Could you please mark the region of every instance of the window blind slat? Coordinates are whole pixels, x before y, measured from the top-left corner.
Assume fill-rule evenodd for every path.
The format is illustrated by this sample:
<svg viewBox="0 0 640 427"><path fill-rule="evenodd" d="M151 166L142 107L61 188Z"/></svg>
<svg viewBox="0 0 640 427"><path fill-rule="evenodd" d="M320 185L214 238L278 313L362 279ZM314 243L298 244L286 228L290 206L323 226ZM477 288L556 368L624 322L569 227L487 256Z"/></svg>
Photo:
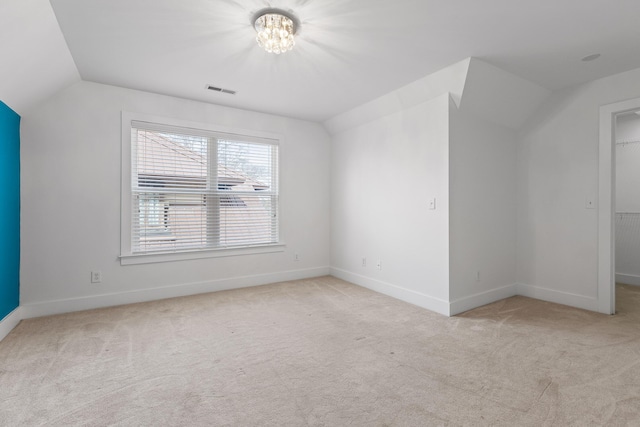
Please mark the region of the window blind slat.
<svg viewBox="0 0 640 427"><path fill-rule="evenodd" d="M203 249L234 248L278 242L278 190L277 186L278 146L271 140L259 140L253 137L246 138L225 134L132 121L132 219L131 239L133 253L174 252Z"/></svg>

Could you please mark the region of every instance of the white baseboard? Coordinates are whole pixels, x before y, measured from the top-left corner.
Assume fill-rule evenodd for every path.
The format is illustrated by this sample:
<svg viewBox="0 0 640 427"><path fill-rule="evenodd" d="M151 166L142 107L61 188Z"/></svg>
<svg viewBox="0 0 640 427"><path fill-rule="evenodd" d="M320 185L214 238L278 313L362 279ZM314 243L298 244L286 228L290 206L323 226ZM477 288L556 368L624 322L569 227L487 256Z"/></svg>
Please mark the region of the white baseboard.
<svg viewBox="0 0 640 427"><path fill-rule="evenodd" d="M635 275L621 274L616 273L615 276L615 281L618 283L640 286L640 276Z"/></svg>
<svg viewBox="0 0 640 427"><path fill-rule="evenodd" d="M453 316L478 307L485 305L507 298L517 295L517 286L514 284L476 294L453 301L450 304L450 315Z"/></svg>
<svg viewBox="0 0 640 427"><path fill-rule="evenodd" d="M331 274L336 277L341 279L369 289L392 297L446 316L450 316L449 309L449 302L418 292L394 285L337 268L331 268Z"/></svg>
<svg viewBox="0 0 640 427"><path fill-rule="evenodd" d="M598 308L597 299L524 284L511 285L466 297L450 302L422 293L337 268L327 267L319 267L310 269L296 270L191 283L156 288L65 299L36 302L23 304L3 319L0 323L0 341L23 319L119 305L149 301L267 284L323 276L329 274L352 283L435 312L446 316L450 316L515 295L520 295L594 311ZM621 281L629 284L629 279Z"/></svg>
<svg viewBox="0 0 640 427"><path fill-rule="evenodd" d="M22 308L19 306L6 316L0 322L0 341L2 341L19 323L22 319Z"/></svg>
<svg viewBox="0 0 640 427"><path fill-rule="evenodd" d="M204 293L248 287L321 276L330 274L330 267L320 267L307 269L221 279L210 281L191 283L155 288L66 299L28 303L21 305L23 319L105 307L136 303Z"/></svg>
<svg viewBox="0 0 640 427"><path fill-rule="evenodd" d="M523 284L517 284L517 295L525 296L545 301L566 305L592 311L598 311L598 299L575 294L567 293L555 290Z"/></svg>

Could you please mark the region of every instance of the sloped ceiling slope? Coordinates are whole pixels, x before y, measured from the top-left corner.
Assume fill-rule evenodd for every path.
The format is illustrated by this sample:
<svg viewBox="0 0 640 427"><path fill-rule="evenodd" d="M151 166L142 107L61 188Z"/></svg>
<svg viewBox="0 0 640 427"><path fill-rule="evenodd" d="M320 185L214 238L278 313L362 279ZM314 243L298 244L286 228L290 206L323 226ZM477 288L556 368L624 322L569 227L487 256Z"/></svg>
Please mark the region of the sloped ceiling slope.
<svg viewBox="0 0 640 427"><path fill-rule="evenodd" d="M478 59L472 57L466 80L462 99L458 106L463 110L468 110L480 117L508 128L519 129L532 114L538 109L552 92L540 86Z"/></svg>
<svg viewBox="0 0 640 427"><path fill-rule="evenodd" d="M1 0L0 5L0 62L0 99L20 115L63 88L81 79L60 29L50 4L47 0Z"/></svg>
<svg viewBox="0 0 640 427"><path fill-rule="evenodd" d="M420 104L435 98L448 92L457 107L460 103L468 75L471 58L466 59L451 65L388 93L360 106L333 117L322 124L332 135L343 131Z"/></svg>
<svg viewBox="0 0 640 427"><path fill-rule="evenodd" d="M551 91L476 58L468 58L393 91L367 103L327 120L323 124L332 135L433 99L448 92L455 106L489 121L511 129L518 129L551 93Z"/></svg>

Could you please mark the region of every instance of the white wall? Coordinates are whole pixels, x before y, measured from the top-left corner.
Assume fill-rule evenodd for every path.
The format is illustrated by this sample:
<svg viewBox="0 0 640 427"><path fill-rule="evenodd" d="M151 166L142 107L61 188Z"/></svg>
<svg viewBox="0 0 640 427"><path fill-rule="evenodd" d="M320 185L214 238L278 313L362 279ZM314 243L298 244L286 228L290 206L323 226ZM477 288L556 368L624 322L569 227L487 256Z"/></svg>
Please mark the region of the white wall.
<svg viewBox="0 0 640 427"><path fill-rule="evenodd" d="M334 135L332 146L331 184L332 204L331 262L333 274L358 284L444 314L449 314L449 250L448 246L449 222L448 180L449 132L449 95L445 94L427 102L346 130ZM429 198L436 198L436 210L428 210ZM361 266L363 256L367 261L366 267ZM381 260L381 270L376 267L377 260Z"/></svg>
<svg viewBox="0 0 640 427"><path fill-rule="evenodd" d="M619 114L616 119L616 142L634 141L640 139L640 115L636 112Z"/></svg>
<svg viewBox="0 0 640 427"><path fill-rule="evenodd" d="M616 207L615 228L616 232L615 263L616 281L629 284L640 285L640 141L640 120L640 116L632 113L618 117L616 128L616 148L615 152L616 164Z"/></svg>
<svg viewBox="0 0 640 427"><path fill-rule="evenodd" d="M330 140L325 130L318 124L87 82L80 82L59 93L24 116L22 123L22 198L21 303L28 316L235 287L260 284L328 273L329 258L330 212L329 180ZM150 114L229 127L279 133L284 136L281 146L281 234L286 243L286 251L276 253L141 265L121 266L118 259L120 248L121 110ZM91 270L102 270L103 284L90 284ZM294 261L294 253L300 254L300 261Z"/></svg>
<svg viewBox="0 0 640 427"><path fill-rule="evenodd" d="M454 314L510 296L515 295L516 234L516 131L487 121L465 111L463 102L463 110L451 109L450 170L450 296Z"/></svg>
<svg viewBox="0 0 640 427"><path fill-rule="evenodd" d="M448 94L337 133L332 141L322 127L317 124L80 81L24 115L22 125L22 302L27 316L305 277L330 272L340 277L444 314L467 308L467 302L511 291L512 225L513 170L509 164L511 131L473 116L464 110L450 114L451 102ZM282 167L282 233L287 244L286 252L148 265L120 266L118 259L120 244L120 110L283 134ZM598 189L598 106L640 96L640 70L635 70L556 93L525 126L517 137L516 174L517 192L516 293L594 310L597 306L597 210L585 208L586 198L594 199ZM105 281L99 285L89 284L89 271L101 269ZM429 198L437 198L437 210L428 210ZM481 272L480 283L474 278L477 270ZM293 261L296 251L302 260ZM480 216L468 216L475 209Z"/></svg>
<svg viewBox="0 0 640 427"><path fill-rule="evenodd" d="M598 290L597 286L598 238L597 209L585 209L587 198L593 198L597 207L598 181L599 106L640 96L640 69L612 76L555 93L539 110L535 117L527 124L520 134L518 148L518 224L517 265L518 293L597 311Z"/></svg>
<svg viewBox="0 0 640 427"><path fill-rule="evenodd" d="M616 145L616 212L640 212L640 141L640 116L635 114L631 114L617 120L616 133L616 142L622 142ZM629 144L624 144L624 142L633 142Z"/></svg>

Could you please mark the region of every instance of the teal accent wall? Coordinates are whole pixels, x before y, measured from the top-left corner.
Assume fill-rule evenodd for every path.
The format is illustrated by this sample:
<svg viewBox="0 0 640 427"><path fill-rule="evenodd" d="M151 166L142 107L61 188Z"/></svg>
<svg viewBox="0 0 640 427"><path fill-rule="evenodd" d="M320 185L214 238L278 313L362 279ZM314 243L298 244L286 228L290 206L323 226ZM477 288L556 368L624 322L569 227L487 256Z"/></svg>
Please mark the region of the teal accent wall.
<svg viewBox="0 0 640 427"><path fill-rule="evenodd" d="M19 306L19 274L20 252L20 116L0 100L0 239L0 320L4 318Z"/></svg>

